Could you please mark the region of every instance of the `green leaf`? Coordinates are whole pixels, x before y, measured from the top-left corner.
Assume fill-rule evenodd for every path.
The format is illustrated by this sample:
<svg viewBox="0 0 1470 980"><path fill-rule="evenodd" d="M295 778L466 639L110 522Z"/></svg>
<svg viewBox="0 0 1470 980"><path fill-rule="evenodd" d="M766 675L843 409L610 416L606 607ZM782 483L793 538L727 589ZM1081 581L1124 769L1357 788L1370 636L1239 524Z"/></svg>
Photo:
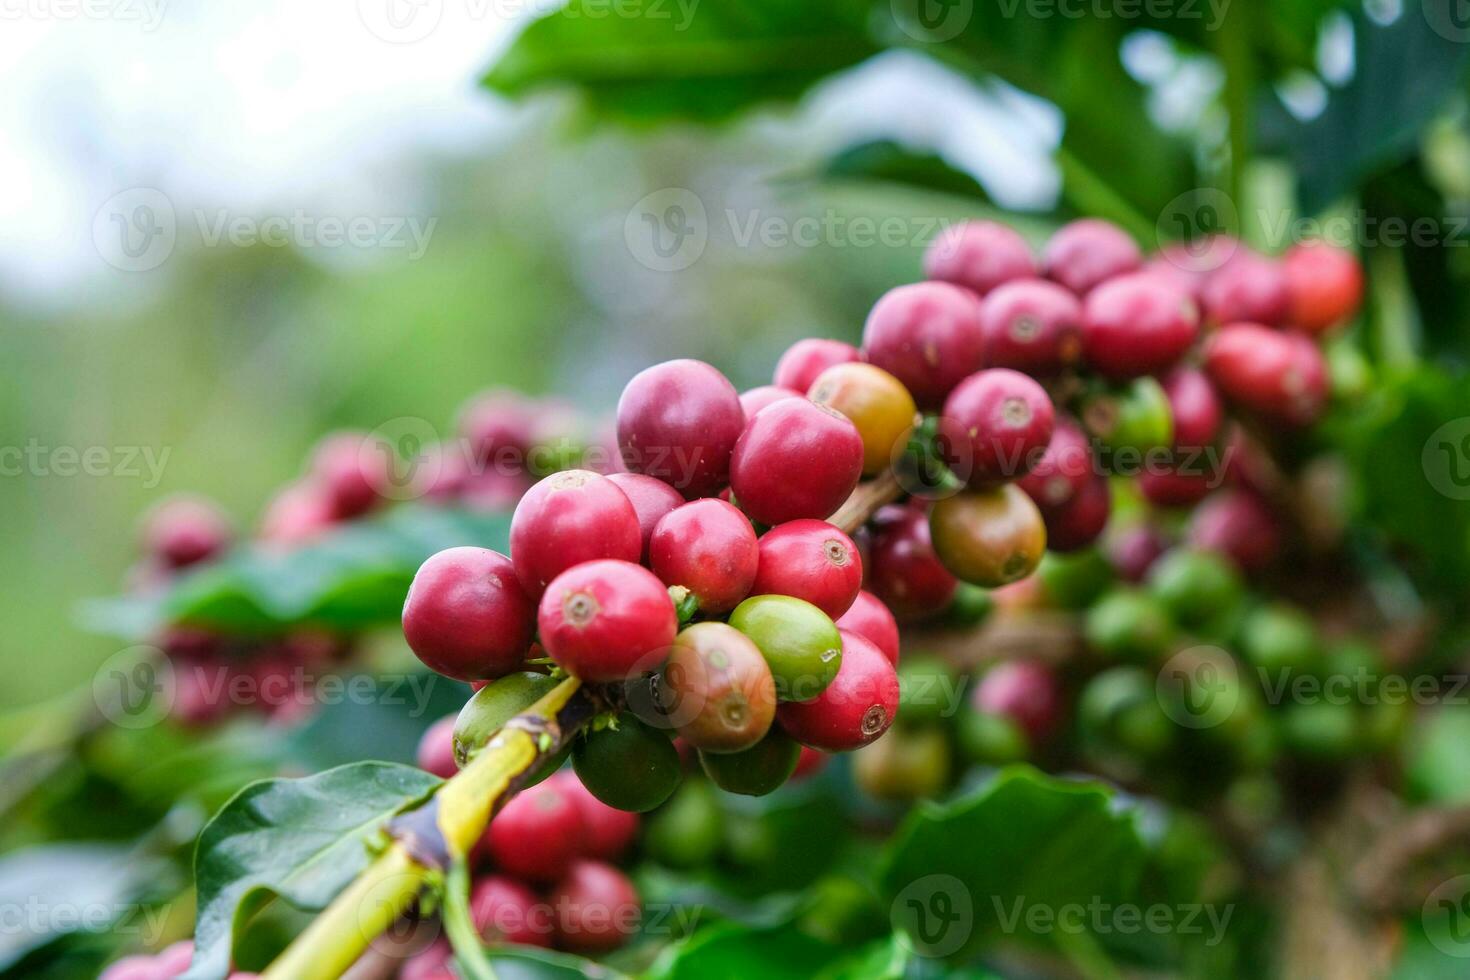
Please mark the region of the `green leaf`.
<svg viewBox="0 0 1470 980"><path fill-rule="evenodd" d="M980 183L971 175L955 168L936 154L913 150L893 140L876 140L850 146L828 160L818 175L820 179L879 181L988 202L989 198Z"/></svg>
<svg viewBox="0 0 1470 980"><path fill-rule="evenodd" d="M1407 779L1417 796L1427 802L1442 804L1463 804L1470 801L1470 755L1465 748L1470 744L1470 716L1463 711L1445 709L1430 714L1405 749Z"/></svg>
<svg viewBox="0 0 1470 980"><path fill-rule="evenodd" d="M133 638L148 635L165 622L184 622L242 633L276 633L298 625L309 624L348 631L396 622L414 573L426 558L445 548L469 545L508 550L509 515L477 513L411 505L398 507L381 518L355 523L294 550L245 548L181 580L165 594L145 599L127 598L92 604L83 611L87 624L101 631L117 631Z"/></svg>
<svg viewBox="0 0 1470 980"><path fill-rule="evenodd" d="M1054 914L1065 906L1102 901L1117 904L1134 896L1147 853L1133 813L1119 805L1115 792L1101 784L1059 780L1023 766L1007 769L976 790L943 803L920 803L891 841L879 873L880 887L898 925L908 930L918 950L949 957L973 951L988 939L1026 934L1027 911L1036 907Z"/></svg>
<svg viewBox="0 0 1470 980"><path fill-rule="evenodd" d="M649 0L637 16L610 16L608 6L598 0L572 0L566 7L532 22L486 75L485 84L500 93L518 97L542 88L574 85L599 112L634 120L660 120L676 117L710 120L725 117L758 102L792 99L826 74L858 63L877 51L864 29L869 4L860 0L815 0L804 4L780 0L749 0L740 4L656 3Z"/></svg>
<svg viewBox="0 0 1470 980"><path fill-rule="evenodd" d="M1315 214L1352 189L1361 180L1408 158L1416 147L1422 128L1442 110L1463 79L1470 45L1450 38L1433 28L1429 8L1440 8L1447 0L1430 0L1422 12L1418 4L1406 6L1403 14L1389 24L1377 24L1357 9L1352 16L1355 33L1355 75L1342 87L1332 91L1323 113L1308 122L1296 122L1277 101L1268 105L1262 119L1263 139L1289 152L1298 169L1300 198L1304 212Z"/></svg>
<svg viewBox="0 0 1470 980"><path fill-rule="evenodd" d="M619 980L627 975L599 963L573 955L527 947L512 950L490 951L487 956L498 980Z"/></svg>
<svg viewBox="0 0 1470 980"><path fill-rule="evenodd" d="M195 937L196 955L187 977L194 980L222 977L228 972L234 939L249 919L276 896L302 911L319 911L371 861L364 841L390 817L423 798L441 781L413 767L366 761L300 779L273 779L251 784L234 797L202 830L196 850L195 865L199 907Z"/></svg>
<svg viewBox="0 0 1470 980"><path fill-rule="evenodd" d="M690 938L667 948L650 971L651 980L746 980L755 976L771 980L810 978L843 955L841 949L805 934L791 924L755 929L732 923L721 923L700 931Z"/></svg>

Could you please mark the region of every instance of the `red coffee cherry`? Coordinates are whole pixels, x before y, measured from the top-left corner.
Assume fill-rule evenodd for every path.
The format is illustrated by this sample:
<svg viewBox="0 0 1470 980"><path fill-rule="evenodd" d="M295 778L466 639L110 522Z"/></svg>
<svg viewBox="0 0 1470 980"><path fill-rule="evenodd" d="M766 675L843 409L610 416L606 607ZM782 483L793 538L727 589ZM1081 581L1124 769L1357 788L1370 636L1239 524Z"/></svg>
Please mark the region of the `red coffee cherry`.
<svg viewBox="0 0 1470 980"><path fill-rule="evenodd" d="M1207 497L1215 487L1218 474L1208 473L1197 461L1194 467L1182 470L1177 464L1168 468L1160 468L1156 465L1145 468L1138 477L1137 484L1140 493L1149 503L1162 508L1180 508L1192 506Z"/></svg>
<svg viewBox="0 0 1470 980"><path fill-rule="evenodd" d="M1046 548L1054 552L1068 553L1090 546L1101 536L1106 527L1111 514L1111 490L1107 478L1095 473L1072 499L1061 507L1041 509L1046 535Z"/></svg>
<svg viewBox="0 0 1470 980"><path fill-rule="evenodd" d="M1282 530L1275 516L1254 494L1243 490L1226 490L1214 494L1199 505L1193 513L1186 537L1187 543L1193 547L1225 554L1246 572L1258 571L1273 563L1281 549Z"/></svg>
<svg viewBox="0 0 1470 980"><path fill-rule="evenodd" d="M1076 362L1080 354L1082 306L1074 294L1055 283L1037 278L1007 283L986 297L980 311L987 366L1012 368L1034 376L1045 376L1058 373Z"/></svg>
<svg viewBox="0 0 1470 980"><path fill-rule="evenodd" d="M1178 361L1194 342L1199 330L1198 308L1193 298L1159 278L1145 274L1135 274L1112 279L1093 290L1085 301L1081 334L1085 361L1101 374L1117 381L1162 371Z"/></svg>
<svg viewBox="0 0 1470 980"><path fill-rule="evenodd" d="M806 338L796 342L778 359L773 381L775 387L788 390L798 394L805 394L821 373L834 365L861 361L861 351L852 345L841 341L821 338Z"/></svg>
<svg viewBox="0 0 1470 980"><path fill-rule="evenodd" d="M497 389L484 392L470 399L460 411L457 427L470 457L482 467L499 472L518 471L523 468L535 442L538 409L532 400L513 390Z"/></svg>
<svg viewBox="0 0 1470 980"><path fill-rule="evenodd" d="M386 485L387 465L366 433L342 432L326 436L313 451L310 466L310 476L320 487L329 502L332 515L340 521L363 515L380 502L379 488Z"/></svg>
<svg viewBox="0 0 1470 980"><path fill-rule="evenodd" d="M935 409L959 382L983 366L984 336L980 323L980 303L974 292L942 282L925 282L896 287L881 297L868 315L864 331L864 351L869 362L895 376L905 386L922 409Z"/></svg>
<svg viewBox="0 0 1470 980"><path fill-rule="evenodd" d="M852 540L838 528L820 520L796 520L774 527L759 538L759 565L749 595L776 594L793 596L811 603L835 620L850 608L862 586L863 570L860 554Z"/></svg>
<svg viewBox="0 0 1470 980"><path fill-rule="evenodd" d="M727 613L749 594L758 570L758 546L756 534L748 518L737 508L722 500L710 498L684 504L661 519L650 540L649 561L654 574L668 586L684 586L698 598L700 611L710 614Z"/></svg>
<svg viewBox="0 0 1470 980"><path fill-rule="evenodd" d="M646 369L634 377L624 389L617 408L618 440L627 469L659 478L680 491L688 499L717 495L728 479L731 452L746 423L736 389L723 374L709 364L694 359L672 360Z"/></svg>
<svg viewBox="0 0 1470 980"><path fill-rule="evenodd" d="M947 608L958 586L958 581L937 557L932 546L927 512L916 507L893 505L881 509L875 517L868 585L874 594L883 601L900 621L914 621L938 614Z"/></svg>
<svg viewBox="0 0 1470 980"><path fill-rule="evenodd" d="M1253 323L1234 323L1218 329L1205 345L1205 368L1210 378L1231 402L1276 421L1300 427L1312 423L1325 408L1328 395L1328 376L1324 357L1311 340L1299 334L1281 332Z"/></svg>
<svg viewBox="0 0 1470 980"><path fill-rule="evenodd" d="M1156 256L1145 265L1144 271L1158 275L1199 301L1204 284L1212 273L1224 266L1241 246L1240 242L1232 236L1220 234L1189 242L1174 242L1160 249Z"/></svg>
<svg viewBox="0 0 1470 980"><path fill-rule="evenodd" d="M552 945L554 925L550 907L541 901L535 892L520 882L502 875L488 875L475 881L470 895L469 910L475 929L486 942L522 944L548 948Z"/></svg>
<svg viewBox="0 0 1470 980"><path fill-rule="evenodd" d="M905 446L917 420L917 409L913 398L898 380L887 372L870 364L850 363L835 366L824 371L813 384L807 396L814 402L832 408L852 420L863 443L863 473L870 476L885 472L892 464L896 451Z"/></svg>
<svg viewBox="0 0 1470 980"><path fill-rule="evenodd" d="M287 486L276 495L267 507L261 522L259 537L262 542L279 546L294 546L316 538L336 523L332 502L319 484L314 481L302 481Z"/></svg>
<svg viewBox="0 0 1470 980"><path fill-rule="evenodd" d="M801 397L802 393L791 389L774 385L765 385L747 390L740 395L740 401L744 415L747 421L763 408L777 401L789 398Z"/></svg>
<svg viewBox="0 0 1470 980"><path fill-rule="evenodd" d="M971 703L976 710L1008 718L1016 723L1036 742L1043 742L1057 730L1061 722L1063 709L1060 686L1053 671L1043 664L1028 660L1011 660L997 664L984 674L974 691Z"/></svg>
<svg viewBox="0 0 1470 980"><path fill-rule="evenodd" d="M898 624L893 614L878 597L867 591L860 591L849 609L835 621L839 629L855 633L869 640L895 667L899 664L900 646L900 636Z"/></svg>
<svg viewBox="0 0 1470 980"><path fill-rule="evenodd" d="M523 660L532 638L534 605L522 588L511 560L489 549L462 547L449 549L428 558L415 575L405 601L402 619L405 639L421 661L440 674L462 680L493 679L515 671Z"/></svg>
<svg viewBox="0 0 1470 980"><path fill-rule="evenodd" d="M1363 272L1358 260L1351 252L1322 241L1308 241L1295 246L1286 253L1282 263L1287 283L1288 303L1287 323L1311 334L1320 334L1352 318L1358 310L1363 295Z"/></svg>
<svg viewBox="0 0 1470 980"><path fill-rule="evenodd" d="M956 474L975 487L1017 479L1037 464L1051 440L1054 427L1054 408L1044 389L1034 380L1011 369L995 368L978 371L960 383L945 402L938 440L942 456Z"/></svg>
<svg viewBox="0 0 1470 980"><path fill-rule="evenodd" d="M1013 484L962 493L937 502L931 510L929 518L934 550L947 569L962 581L988 588L997 588L1025 577L1035 570L1046 547L1046 527L1038 508L1026 494Z"/></svg>
<svg viewBox="0 0 1470 980"><path fill-rule="evenodd" d="M830 755L812 747L803 745L800 752L796 766L790 777L790 781L798 781L814 775L826 766L830 759Z"/></svg>
<svg viewBox="0 0 1470 980"><path fill-rule="evenodd" d="M147 955L133 955L118 960L109 965L100 975L98 980L159 980L160 976L155 957Z"/></svg>
<svg viewBox="0 0 1470 980"><path fill-rule="evenodd" d="M643 545L642 559L646 564L648 557L648 548L654 528L662 518L685 503L683 496L671 486L653 477L634 473L611 473L607 478L623 492L633 506L639 524Z"/></svg>
<svg viewBox="0 0 1470 980"><path fill-rule="evenodd" d="M448 941L441 938L408 959L398 973L398 980L459 980L452 968L454 956L452 948Z"/></svg>
<svg viewBox="0 0 1470 980"><path fill-rule="evenodd" d="M618 948L637 932L641 916L641 899L629 879L614 867L597 861L577 861L548 896L547 901L555 912L557 921L557 944L562 948L581 953L602 953Z"/></svg>
<svg viewBox="0 0 1470 980"><path fill-rule="evenodd" d="M1034 467L1016 483L1043 509L1057 509L1065 506L1087 486L1097 472L1089 441L1080 428L1065 418L1056 422L1051 440Z"/></svg>
<svg viewBox="0 0 1470 980"><path fill-rule="evenodd" d="M168 568L182 568L216 557L229 546L233 538L233 529L222 511L212 502L200 497L179 496L165 500L150 510L143 523L142 541L145 552Z"/></svg>
<svg viewBox="0 0 1470 980"><path fill-rule="evenodd" d="M949 227L940 232L925 252L923 263L925 278L940 280L970 289L982 296L1006 283L1036 275L1037 267L1029 245L1019 233L1004 224L988 221L965 221Z"/></svg>
<svg viewBox="0 0 1470 980"><path fill-rule="evenodd" d="M1114 224L1100 219L1081 219L1065 225L1052 236L1044 251L1043 260L1046 276L1081 297L1106 280L1137 270L1142 262L1142 256L1134 240Z"/></svg>
<svg viewBox="0 0 1470 980"><path fill-rule="evenodd" d="M610 478L585 470L570 470L543 479L526 492L515 509L510 526L511 556L523 587L531 597L539 597L549 581L576 564L599 559L613 559L638 562L644 549L638 514L627 496Z"/></svg>
<svg viewBox="0 0 1470 980"><path fill-rule="evenodd" d="M730 467L731 488L740 507L755 520L768 525L804 518L825 519L837 510L858 484L863 464L863 443L856 427L842 414L803 398L777 401L751 419L736 445Z"/></svg>
<svg viewBox="0 0 1470 980"><path fill-rule="evenodd" d="M586 788L571 770L562 770L552 775L547 781L571 798L581 813L584 832L583 856L604 860L614 860L624 854L636 838L641 824L640 814L614 808L601 801Z"/></svg>
<svg viewBox="0 0 1470 980"><path fill-rule="evenodd" d="M1214 444L1223 421L1224 411L1215 388L1203 372L1191 367L1178 367L1164 377L1161 382L1169 401L1174 424L1174 445L1176 449L1185 450L1201 449Z"/></svg>
<svg viewBox="0 0 1470 980"><path fill-rule="evenodd" d="M437 721L426 730L421 738L416 751L416 763L418 767L442 779L449 779L457 773L458 767L455 757L453 736L457 715L451 715Z"/></svg>
<svg viewBox="0 0 1470 980"><path fill-rule="evenodd" d="M1158 529L1148 524L1139 524L1128 528L1113 536L1107 551L1108 559L1121 580L1135 583L1142 582L1155 562L1169 549L1169 542Z"/></svg>
<svg viewBox="0 0 1470 980"><path fill-rule="evenodd" d="M539 638L551 658L573 675L589 683L623 681L659 666L677 631L677 613L666 587L648 570L626 561L602 560L577 565L554 579L541 599L538 616Z"/></svg>
<svg viewBox="0 0 1470 980"><path fill-rule="evenodd" d="M895 668L878 648L859 634L841 630L843 645L842 662L836 677L819 696L810 701L781 703L776 711L782 728L800 743L829 752L849 751L870 743L882 735L896 717L899 701L899 685Z"/></svg>
<svg viewBox="0 0 1470 980"><path fill-rule="evenodd" d="M498 869L517 878L538 882L553 881L561 877L578 858L585 845L585 831L579 806L562 790L549 782L541 782L512 797L491 821L481 842L482 852Z"/></svg>
<svg viewBox="0 0 1470 980"><path fill-rule="evenodd" d="M1201 288L1200 294L1205 320L1216 325L1242 321L1277 326L1284 320L1289 310L1290 298L1285 270L1281 263L1241 246L1222 267L1210 275Z"/></svg>
<svg viewBox="0 0 1470 980"><path fill-rule="evenodd" d="M668 724L672 724L681 739L704 752L729 753L745 751L765 737L775 717L776 691L773 675L759 648L749 637L724 622L701 622L682 630L659 678L659 700Z"/></svg>

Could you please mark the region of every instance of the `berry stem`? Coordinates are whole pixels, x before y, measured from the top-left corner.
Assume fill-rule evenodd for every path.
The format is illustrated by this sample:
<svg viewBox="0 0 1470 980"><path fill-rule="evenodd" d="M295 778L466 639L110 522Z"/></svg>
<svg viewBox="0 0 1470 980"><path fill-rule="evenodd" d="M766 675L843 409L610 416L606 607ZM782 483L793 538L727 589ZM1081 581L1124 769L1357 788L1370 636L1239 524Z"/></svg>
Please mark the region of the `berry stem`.
<svg viewBox="0 0 1470 980"><path fill-rule="evenodd" d="M460 772L439 786L425 804L395 819L388 828L396 840L325 909L263 974L264 980L330 980L339 976L359 958L372 941L412 906L424 886L443 872L444 854L449 861L462 860L482 835L491 818L544 762L556 754L598 713L598 699L576 679L569 677L505 726Z"/></svg>
<svg viewBox="0 0 1470 980"><path fill-rule="evenodd" d="M895 472L890 469L874 479L858 486L828 522L849 534L861 528L873 514L883 506L896 500L902 495L902 488Z"/></svg>

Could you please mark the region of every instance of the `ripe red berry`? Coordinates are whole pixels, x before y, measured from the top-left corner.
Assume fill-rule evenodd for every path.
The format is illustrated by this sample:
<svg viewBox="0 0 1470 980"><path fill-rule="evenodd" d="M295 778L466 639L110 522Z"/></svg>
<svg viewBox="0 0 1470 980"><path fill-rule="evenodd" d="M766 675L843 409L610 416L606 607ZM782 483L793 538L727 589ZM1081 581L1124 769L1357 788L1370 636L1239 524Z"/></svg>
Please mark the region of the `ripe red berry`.
<svg viewBox="0 0 1470 980"><path fill-rule="evenodd" d="M451 945L447 940L439 939L407 960L399 971L398 980L459 980L452 967L454 956Z"/></svg>
<svg viewBox="0 0 1470 980"><path fill-rule="evenodd" d="M1109 561L1122 580L1135 583L1143 581L1152 566L1169 549L1169 543L1158 529L1148 524L1138 524L1124 530L1111 538L1108 554Z"/></svg>
<svg viewBox="0 0 1470 980"><path fill-rule="evenodd" d="M1150 503L1161 508L1179 508L1192 506L1207 496L1215 487L1216 475L1208 472L1198 465L1188 469L1182 469L1176 465L1162 468L1156 465L1145 468L1139 475L1137 485L1141 495Z"/></svg>
<svg viewBox="0 0 1470 980"><path fill-rule="evenodd" d="M1017 723L1033 740L1043 741L1055 732L1060 723L1063 709L1058 681L1050 668L1035 661L1023 660L1009 660L996 665L983 676L972 695L972 705L980 711L1005 717Z"/></svg>
<svg viewBox="0 0 1470 980"><path fill-rule="evenodd" d="M1182 450L1200 449L1214 444L1222 425L1224 412L1215 388L1203 372L1191 367L1179 367L1170 372L1161 382L1168 398L1174 425L1174 448Z"/></svg>
<svg viewBox="0 0 1470 980"><path fill-rule="evenodd" d="M736 389L723 374L709 364L685 358L661 363L639 373L626 385L617 407L617 432L624 463L630 471L657 477L680 491L688 499L716 495L728 480L731 452L744 427L745 418Z"/></svg>
<svg viewBox="0 0 1470 980"><path fill-rule="evenodd" d="M748 390L740 394L740 402L747 421L763 408L777 401L789 398L801 397L802 393L791 389L774 385L763 385Z"/></svg>
<svg viewBox="0 0 1470 980"><path fill-rule="evenodd" d="M1189 242L1174 242L1160 249L1156 257L1145 265L1144 271L1161 276L1198 300L1204 284L1212 273L1224 266L1242 246L1238 240L1228 235L1219 234Z"/></svg>
<svg viewBox="0 0 1470 980"><path fill-rule="evenodd" d="M759 538L759 566L749 594L756 595L772 594L793 596L811 603L835 620L849 609L861 588L863 576L861 557L853 541L838 528L820 520L796 520L776 526Z"/></svg>
<svg viewBox="0 0 1470 980"><path fill-rule="evenodd" d="M883 508L876 516L869 565L869 587L889 608L900 621L913 621L937 614L947 608L958 586L958 580L940 561L933 550L927 514L924 510L908 506L893 505Z"/></svg>
<svg viewBox="0 0 1470 980"><path fill-rule="evenodd" d="M727 623L701 622L684 629L676 638L673 651L659 678L658 699L666 723L673 726L682 740L704 752L729 753L745 751L765 737L775 717L777 691L771 669L754 641Z"/></svg>
<svg viewBox="0 0 1470 980"><path fill-rule="evenodd" d="M666 587L650 571L627 561L604 560L580 564L554 579L541 599L538 616L539 636L549 655L572 675L589 682L610 682L624 680L658 667L677 632L677 614Z"/></svg>
<svg viewBox="0 0 1470 980"><path fill-rule="evenodd" d="M1187 533L1187 541L1192 547L1219 552L1228 556L1245 572L1256 571L1270 565L1280 552L1282 533L1279 522L1266 506L1252 493L1241 490L1226 490L1214 494L1199 505L1193 513Z"/></svg>
<svg viewBox="0 0 1470 980"><path fill-rule="evenodd" d="M813 747L802 745L795 769L789 778L793 781L798 781L814 775L825 767L831 756Z"/></svg>
<svg viewBox="0 0 1470 980"><path fill-rule="evenodd" d="M1054 509L1064 507L1087 485L1097 471L1088 439L1078 426L1065 418L1056 422L1051 440L1035 465L1017 483L1040 507Z"/></svg>
<svg viewBox="0 0 1470 980"><path fill-rule="evenodd" d="M799 742L826 751L850 751L872 742L886 731L896 716L899 703L899 684L894 666L874 644L856 633L841 631L843 646L842 662L836 677L819 696L809 701L782 703L776 711L782 728Z"/></svg>
<svg viewBox="0 0 1470 980"><path fill-rule="evenodd" d="M648 558L648 547L655 527L664 516L684 504L684 497L671 486L653 477L635 473L613 473L606 477L623 492L633 506L639 524L643 545L642 557L645 564Z"/></svg>
<svg viewBox="0 0 1470 980"><path fill-rule="evenodd" d="M644 547L638 514L627 496L610 478L585 470L569 470L543 479L526 492L514 511L510 529L511 557L526 594L538 598L549 581L574 565L603 558L639 562Z"/></svg>
<svg viewBox="0 0 1470 980"><path fill-rule="evenodd" d="M554 925L550 907L539 899L535 892L520 882L503 875L487 875L475 881L470 895L469 910L475 929L484 940L491 943L506 943L550 947L554 936Z"/></svg>
<svg viewBox="0 0 1470 980"><path fill-rule="evenodd" d="M461 547L445 550L429 558L416 573L405 600L402 619L405 638L420 660L437 672L460 680L493 679L514 671L522 661L531 642L535 606L523 589L510 559L486 548Z"/></svg>
<svg viewBox="0 0 1470 980"><path fill-rule="evenodd" d="M880 298L868 315L864 331L864 350L868 361L893 375L907 388L921 409L937 408L957 383L983 366L984 336L980 322L980 303L974 292L942 282L925 282L895 287Z"/></svg>
<svg viewBox="0 0 1470 980"><path fill-rule="evenodd" d="M1308 241L1295 246L1287 252L1283 260L1289 298L1287 320L1289 324L1312 334L1320 334L1348 320L1356 314L1363 295L1363 275L1361 265L1351 252L1322 241Z"/></svg>
<svg viewBox="0 0 1470 980"><path fill-rule="evenodd" d="M1055 283L1038 279L1028 279L1007 283L983 299L980 312L987 366L1012 368L1037 377L1055 374L1074 364L1080 355L1082 306L1074 294Z"/></svg>
<svg viewBox="0 0 1470 980"><path fill-rule="evenodd" d="M1054 234L1046 246L1043 258L1046 276L1069 289L1078 296L1083 296L1105 280L1134 271L1141 266L1142 256L1134 240L1115 225L1100 219L1081 219L1065 225Z"/></svg>
<svg viewBox="0 0 1470 980"><path fill-rule="evenodd" d="M286 486L270 502L262 519L259 537L264 542L280 546L297 545L317 537L336 522L331 501L320 485L314 481L304 481Z"/></svg>
<svg viewBox="0 0 1470 980"><path fill-rule="evenodd" d="M1205 368L1210 378L1230 401L1275 421L1300 426L1312 423L1325 408L1328 394L1328 376L1325 361L1320 351L1310 339L1299 334L1282 332L1252 323L1233 323L1218 329L1205 346Z"/></svg>
<svg viewBox="0 0 1470 980"><path fill-rule="evenodd" d="M863 464L863 443L856 427L842 414L803 398L778 401L751 418L735 447L730 469L731 488L740 507L755 520L770 525L803 518L824 519L836 511L858 484Z"/></svg>
<svg viewBox="0 0 1470 980"><path fill-rule="evenodd" d="M967 288L983 295L1011 281L1036 275L1036 262L1025 239L1013 229L1001 223L988 221L966 221L949 227L940 232L925 252L923 263L925 278L944 281Z"/></svg>
<svg viewBox="0 0 1470 980"><path fill-rule="evenodd" d="M332 514L338 521L361 516L381 501L380 489L387 486L388 462L380 455L381 449L364 433L343 432L326 436L313 451L310 467L311 478L318 483L330 504Z"/></svg>
<svg viewBox="0 0 1470 980"><path fill-rule="evenodd" d="M1100 285L1088 295L1084 307L1082 326L1083 353L1087 363L1106 377L1119 380L1160 372L1177 362L1194 342L1199 330L1199 313L1193 298L1159 278L1142 273L1115 278Z"/></svg>
<svg viewBox="0 0 1470 980"><path fill-rule="evenodd" d="M466 444L468 455L482 467L498 472L518 471L523 468L534 444L538 412L534 403L518 392L503 389L484 392L468 401L460 411L458 429Z"/></svg>
<svg viewBox="0 0 1470 980"><path fill-rule="evenodd" d="M1066 504L1056 508L1041 508L1046 534L1046 547L1051 551L1065 553L1076 551L1091 545L1101 536L1107 525L1112 509L1110 485L1106 477L1095 473Z"/></svg>
<svg viewBox="0 0 1470 980"><path fill-rule="evenodd" d="M995 588L1019 580L1034 571L1046 547L1047 535L1043 517L1032 500L1016 486L1007 484L998 487L962 493L937 502L931 510L929 521L935 552L948 570L963 581L988 588Z"/></svg>
<svg viewBox="0 0 1470 980"><path fill-rule="evenodd" d="M1205 318L1208 322L1219 325L1243 321L1275 326L1280 324L1288 313L1290 302L1286 273L1281 263L1241 246L1224 265L1209 276L1201 288L1200 296Z"/></svg>
<svg viewBox="0 0 1470 980"><path fill-rule="evenodd" d="M228 547L233 537L233 531L228 520L215 504L203 498L193 497L175 497L164 501L153 508L144 520L142 532L143 547L146 553L169 568L182 568L216 557Z"/></svg>
<svg viewBox="0 0 1470 980"><path fill-rule="evenodd" d="M515 795L491 821L482 840L483 852L497 868L514 877L537 882L553 881L562 876L581 854L585 845L585 831L579 806L562 790L549 782L542 782Z"/></svg>
<svg viewBox="0 0 1470 980"><path fill-rule="evenodd" d="M447 779L455 775L458 770L454 749L454 731L457 715L451 715L437 721L426 730L421 738L416 751L416 763L418 767L442 779Z"/></svg>
<svg viewBox="0 0 1470 980"><path fill-rule="evenodd" d="M900 646L900 636L898 624L893 614L878 597L867 591L860 591L851 607L835 621L839 629L849 631L864 637L874 644L895 667L899 664Z"/></svg>
<svg viewBox="0 0 1470 980"><path fill-rule="evenodd" d="M748 518L737 508L722 500L709 498L683 504L660 520L650 541L649 562L654 574L668 586L684 586L698 598L700 611L710 614L727 613L750 593L758 569L758 546L756 534Z"/></svg>
<svg viewBox="0 0 1470 980"><path fill-rule="evenodd" d="M778 360L774 375L773 386L800 394L805 394L820 374L834 365L861 361L861 352L853 345L837 340L818 338L807 338L795 342Z"/></svg>
<svg viewBox="0 0 1470 980"><path fill-rule="evenodd" d="M617 809L599 800L581 782L573 772L562 769L548 780L574 801L581 813L584 831L583 856L604 860L613 860L624 854L636 838L642 821L639 814Z"/></svg>
<svg viewBox="0 0 1470 980"><path fill-rule="evenodd" d="M596 861L577 861L548 896L548 902L556 912L557 944L562 948L583 953L607 952L622 945L638 930L642 912L640 897L628 878L612 866Z"/></svg>
<svg viewBox="0 0 1470 980"><path fill-rule="evenodd" d="M945 403L939 433L939 446L946 463L960 477L975 487L1016 479L1030 470L1041 458L1053 435L1054 409L1044 389L1036 381L1019 372L1001 367L979 371L958 384Z"/></svg>

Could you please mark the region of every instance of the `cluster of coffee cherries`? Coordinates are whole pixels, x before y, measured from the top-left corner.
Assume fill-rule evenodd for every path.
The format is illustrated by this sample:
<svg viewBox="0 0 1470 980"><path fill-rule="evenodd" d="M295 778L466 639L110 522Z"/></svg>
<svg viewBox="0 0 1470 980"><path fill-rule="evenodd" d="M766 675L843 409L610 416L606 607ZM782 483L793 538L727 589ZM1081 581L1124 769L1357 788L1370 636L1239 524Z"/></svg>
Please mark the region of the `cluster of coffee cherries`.
<svg viewBox="0 0 1470 980"><path fill-rule="evenodd" d="M101 973L99 980L172 980L183 975L187 971L193 956L194 946L192 941L184 940L172 944L154 955L142 954L128 956L114 962ZM237 971L229 973L229 980L253 980L258 974Z"/></svg>

